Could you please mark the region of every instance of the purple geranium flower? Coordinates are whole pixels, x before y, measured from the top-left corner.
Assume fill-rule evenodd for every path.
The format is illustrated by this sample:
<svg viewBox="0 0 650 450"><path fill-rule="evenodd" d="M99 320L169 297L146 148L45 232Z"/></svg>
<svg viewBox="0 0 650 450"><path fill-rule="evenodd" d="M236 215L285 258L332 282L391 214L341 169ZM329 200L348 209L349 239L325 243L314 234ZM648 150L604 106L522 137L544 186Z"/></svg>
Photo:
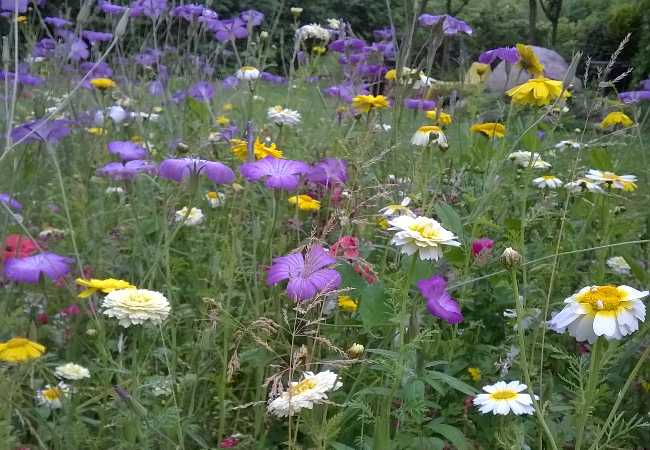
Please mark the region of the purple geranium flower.
<svg viewBox="0 0 650 450"><path fill-rule="evenodd" d="M247 36L246 22L241 17L235 17L237 18L225 20L217 20L214 24L214 29L211 30L215 32L215 38L220 41L226 41L243 38Z"/></svg>
<svg viewBox="0 0 650 450"><path fill-rule="evenodd" d="M44 80L42 78L33 76L28 73L19 73L18 80L20 84L33 85L31 86L42 84ZM0 70L0 80L3 81L8 80L12 81L15 76L14 72L9 72L4 70Z"/></svg>
<svg viewBox="0 0 650 450"><path fill-rule="evenodd" d="M147 161L139 160L135 160L124 163L116 162L110 163L96 171L102 175L107 174L115 180L131 180L141 171L149 175L153 175L156 171L156 166Z"/></svg>
<svg viewBox="0 0 650 450"><path fill-rule="evenodd" d="M57 17L47 17L42 20L46 23L52 25L56 27L70 26L74 25L70 21Z"/></svg>
<svg viewBox="0 0 650 450"><path fill-rule="evenodd" d="M171 98L171 102L175 104L178 104L186 98L186 92L184 91L178 91L177 93L173 94Z"/></svg>
<svg viewBox="0 0 650 450"><path fill-rule="evenodd" d="M55 43L52 39L48 38L44 38L35 44L32 50L32 55L35 57L46 57L53 52L56 47Z"/></svg>
<svg viewBox="0 0 650 450"><path fill-rule="evenodd" d="M133 2L132 7L135 10L136 3L141 7L144 14L146 16L154 19L159 17L161 14L167 10L167 0L140 0L137 2Z"/></svg>
<svg viewBox="0 0 650 450"><path fill-rule="evenodd" d="M650 77L648 77L648 78L639 82L639 85L642 86L643 90L646 91L650 91Z"/></svg>
<svg viewBox="0 0 650 450"><path fill-rule="evenodd" d="M642 100L650 100L650 91L630 91L626 92L621 92L619 95L620 100L624 103L628 104L638 102Z"/></svg>
<svg viewBox="0 0 650 450"><path fill-rule="evenodd" d="M336 263L336 259L330 256L322 247L315 247L308 251L305 257L300 252L273 259L273 264L269 270L267 280L267 285L273 285L288 278L287 294L294 301L306 300L314 297L319 290L326 293L338 287L342 280L340 274L335 270L326 266Z"/></svg>
<svg viewBox="0 0 650 450"><path fill-rule="evenodd" d="M419 17L420 26L431 26L436 25L444 16L443 29L444 34L449 35L454 35L460 32L464 32L469 35L472 35L472 28L466 23L449 15L434 15L424 14Z"/></svg>
<svg viewBox="0 0 650 450"><path fill-rule="evenodd" d="M216 139L220 138L226 141L227 142L229 142L238 131L238 127L234 126L228 126L227 128L221 131L216 133L215 137L212 139Z"/></svg>
<svg viewBox="0 0 650 450"><path fill-rule="evenodd" d="M215 90L212 84L202 81L198 81L190 90L189 88L188 94L196 100L199 101L205 102L213 98L215 94Z"/></svg>
<svg viewBox="0 0 650 450"><path fill-rule="evenodd" d="M9 194L5 193L0 193L0 202L1 202L8 205L12 208L16 210L22 210L23 208L21 204L12 198Z"/></svg>
<svg viewBox="0 0 650 450"><path fill-rule="evenodd" d="M261 24L265 17L263 13L252 9L241 12L241 18L247 23L251 21L253 26L257 26Z"/></svg>
<svg viewBox="0 0 650 450"><path fill-rule="evenodd" d="M232 183L235 179L235 174L230 168L219 162L209 161L191 157L176 159L167 159L161 162L159 169L159 173L163 178L170 179L181 182L183 177L192 175L193 174L198 175L205 173L208 179L218 184L225 183Z"/></svg>
<svg viewBox="0 0 650 450"><path fill-rule="evenodd" d="M238 85L239 81L235 76L228 76L221 81L221 88L224 89L232 89L236 87Z"/></svg>
<svg viewBox="0 0 650 450"><path fill-rule="evenodd" d="M133 58L137 64L144 66L150 66L156 63L156 57L153 55L146 53L142 53L144 54L137 54L133 55Z"/></svg>
<svg viewBox="0 0 650 450"><path fill-rule="evenodd" d="M327 186L329 188L336 184L344 183L348 180L347 167L347 161L333 158L326 158L321 162L319 162L314 165L306 176L307 180Z"/></svg>
<svg viewBox="0 0 650 450"><path fill-rule="evenodd" d="M394 51L394 46L392 42L383 43L379 43L373 42L370 46L364 47L364 53L370 53L373 51L375 51L383 54L385 57L392 56Z"/></svg>
<svg viewBox="0 0 650 450"><path fill-rule="evenodd" d="M37 283L41 274L46 275L53 280L57 280L70 272L69 264L74 262L74 259L60 256L52 253L42 253L36 255L23 258L10 258L5 261L3 270L3 274L13 281L21 281L27 283L33 284Z"/></svg>
<svg viewBox="0 0 650 450"><path fill-rule="evenodd" d="M268 176L265 182L265 186L276 189L281 189L289 191L296 189L299 183L298 175L307 173L310 169L304 162L272 158L272 156L267 156L259 161L252 163L242 165L239 169L242 174L250 183L266 176Z"/></svg>
<svg viewBox="0 0 650 450"><path fill-rule="evenodd" d="M370 74L376 76L381 76L387 74L388 70L385 66L381 65L359 65L358 68L358 74Z"/></svg>
<svg viewBox="0 0 650 450"><path fill-rule="evenodd" d="M87 73L91 74L91 78L110 78L113 74L112 70L107 62L101 62L97 63L91 62L83 62L78 66Z"/></svg>
<svg viewBox="0 0 650 450"><path fill-rule="evenodd" d="M511 64L516 64L519 60L519 54L516 48L512 47L500 47L500 48L489 50L483 53L478 57L478 61L483 64L491 64L495 59L499 59L510 63Z"/></svg>
<svg viewBox="0 0 650 450"><path fill-rule="evenodd" d="M75 122L67 119L58 119L47 122L43 119L28 122L13 128L10 135L13 141L17 142L24 138L21 142L27 144L37 140L50 143L57 143L59 139L70 134L71 130L66 125Z"/></svg>
<svg viewBox="0 0 650 450"><path fill-rule="evenodd" d="M427 309L431 314L444 320L451 324L460 323L463 319L458 303L452 299L450 294L446 290L446 284L444 280L441 276L433 276L432 278L418 281L417 286L420 292L427 300Z"/></svg>
<svg viewBox="0 0 650 450"><path fill-rule="evenodd" d="M146 155L146 149L140 144L128 141L114 141L107 144L109 153L113 154L117 154L121 159L126 160L134 160L144 158Z"/></svg>
<svg viewBox="0 0 650 450"><path fill-rule="evenodd" d="M86 39L93 45L97 42L104 42L108 41L113 37L112 33L108 33L86 30L82 31L82 37Z"/></svg>
<svg viewBox="0 0 650 450"><path fill-rule="evenodd" d="M431 100L410 99L406 98L403 101L403 106L413 110L417 109L421 109L425 111L432 110L436 108L436 102Z"/></svg>

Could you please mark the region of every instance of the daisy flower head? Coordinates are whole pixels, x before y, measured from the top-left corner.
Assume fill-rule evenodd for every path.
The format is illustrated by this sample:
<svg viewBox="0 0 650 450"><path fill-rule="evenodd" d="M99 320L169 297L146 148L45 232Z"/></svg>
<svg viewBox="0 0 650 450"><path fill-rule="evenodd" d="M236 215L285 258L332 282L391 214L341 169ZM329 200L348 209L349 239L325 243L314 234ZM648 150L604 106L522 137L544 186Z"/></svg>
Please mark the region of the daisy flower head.
<svg viewBox="0 0 650 450"><path fill-rule="evenodd" d="M489 138L495 137L504 137L505 129L505 125L498 123L486 123L482 124L477 124L473 125L470 129L471 132L480 133Z"/></svg>
<svg viewBox="0 0 650 450"><path fill-rule="evenodd" d="M437 121L437 123L444 126L447 125L451 124L452 120L452 116L448 114L441 111L440 112L438 116L436 110L431 110L426 112L426 115L430 120Z"/></svg>
<svg viewBox="0 0 650 450"><path fill-rule="evenodd" d="M104 293L108 293L116 290L125 289L136 289L136 287L125 281L113 279L111 278L103 280L94 279L86 280L78 278L76 279L76 283L82 286L86 286L88 288L78 296L81 298L85 298L94 293L100 291Z"/></svg>
<svg viewBox="0 0 650 450"><path fill-rule="evenodd" d="M527 168L530 164L530 158L535 158L532 164L532 168L537 169L549 169L552 165L546 161L542 160L540 153L534 153L534 156L531 152L525 151L517 151L510 154L509 157L517 166L523 168Z"/></svg>
<svg viewBox="0 0 650 450"><path fill-rule="evenodd" d="M39 358L45 351L45 347L42 345L24 338L13 338L8 341L0 344L0 361L4 361L14 363L25 363L29 360Z"/></svg>
<svg viewBox="0 0 650 450"><path fill-rule="evenodd" d="M284 417L291 416L303 409L313 409L313 405L320 403L328 398L327 392L334 391L338 389L342 386L342 382L338 381L338 375L328 370L317 374L310 372L304 372L301 382L292 382L290 388L268 404L267 411L279 417Z"/></svg>
<svg viewBox="0 0 650 450"><path fill-rule="evenodd" d="M359 95L353 98L352 108L354 107L367 114L372 108L381 109L390 107L390 104L387 98L382 95L375 96L371 95Z"/></svg>
<svg viewBox="0 0 650 450"><path fill-rule="evenodd" d="M202 223L204 216L201 209L193 207L188 213L188 207L184 207L175 213L175 222L180 222L187 214L187 217L183 225L191 227L196 226Z"/></svg>
<svg viewBox="0 0 650 450"><path fill-rule="evenodd" d="M235 78L239 79L251 81L258 79L260 75L260 71L254 67L249 66L245 66L235 72Z"/></svg>
<svg viewBox="0 0 650 450"><path fill-rule="evenodd" d="M379 210L380 214L381 212L384 217L390 217L396 215L400 216L402 215L406 215L410 216L414 218L416 216L406 207L410 204L411 198L405 196L400 204L396 204L390 205Z"/></svg>
<svg viewBox="0 0 650 450"><path fill-rule="evenodd" d="M454 241L457 237L451 232L443 228L441 224L433 219L425 217L420 217L414 218L407 215L402 215L387 222L392 228L388 229L396 232L390 243L401 247L401 252L411 256L417 252L421 260L430 260L432 259L436 261L442 257L442 249L440 245L461 246L460 242Z"/></svg>
<svg viewBox="0 0 650 450"><path fill-rule="evenodd" d="M580 178L580 179L573 181L569 183L565 184L565 187L570 193L575 194L581 192L586 189L590 192L595 193L604 193L604 190L597 184L593 180L586 178Z"/></svg>
<svg viewBox="0 0 650 450"><path fill-rule="evenodd" d="M570 335L575 337L577 341L587 341L593 344L599 336L604 336L607 340L615 339L619 340L637 330L639 326L638 322L645 320L646 307L641 300L649 295L649 291L639 291L626 285L618 286L610 285L608 286L587 286L565 300L566 305L562 311L553 317L549 323L550 328L560 330L567 328Z"/></svg>
<svg viewBox="0 0 650 450"><path fill-rule="evenodd" d="M288 199L289 203L296 204L299 209L303 210L312 211L316 211L320 209L320 202L307 195L301 195L297 196L293 196Z"/></svg>
<svg viewBox="0 0 650 450"><path fill-rule="evenodd" d="M358 300L350 297L346 295L339 295L337 301L338 299L338 306L343 309L347 311L352 312L356 311L358 308Z"/></svg>
<svg viewBox="0 0 650 450"><path fill-rule="evenodd" d="M516 47L518 54L519 60L515 66L524 70L530 74L542 77L545 66L540 63L538 58L535 54L531 46L526 46L523 44L517 44Z"/></svg>
<svg viewBox="0 0 650 450"><path fill-rule="evenodd" d="M555 189L560 187L564 184L561 180L554 176L550 175L545 175L540 177L533 180L532 181L535 186L539 188L544 188Z"/></svg>
<svg viewBox="0 0 650 450"><path fill-rule="evenodd" d="M326 42L328 42L330 38L330 34L328 30L317 24L313 23L313 24L304 25L297 30L296 34L301 37L302 40L306 40L312 38L320 40Z"/></svg>
<svg viewBox="0 0 650 450"><path fill-rule="evenodd" d="M58 378L63 378L69 380L79 380L90 377L90 373L88 369L80 365L72 363L66 363L66 364L59 366L55 368L53 374Z"/></svg>
<svg viewBox="0 0 650 450"><path fill-rule="evenodd" d="M584 145L578 141L574 140L564 140L559 142L559 143L555 145L555 148L563 150L570 147L573 148L580 148Z"/></svg>
<svg viewBox="0 0 650 450"><path fill-rule="evenodd" d="M615 126L619 124L626 128L632 126L634 123L628 116L623 113L619 112L611 112L604 118L600 125L601 128L606 128L610 126Z"/></svg>
<svg viewBox="0 0 650 450"><path fill-rule="evenodd" d="M283 157L282 151L278 150L275 143L271 143L268 137L263 144L257 137L254 146L254 151L256 159L259 160L264 158L268 156L278 159L282 159Z"/></svg>
<svg viewBox="0 0 650 450"><path fill-rule="evenodd" d="M109 293L104 299L101 307L106 309L102 312L109 317L113 317L118 319L120 325L126 328L132 325L139 324L149 321L155 325L161 324L168 316L171 309L168 301L164 295L158 292L144 289L138 289L136 290L117 290Z"/></svg>
<svg viewBox="0 0 650 450"><path fill-rule="evenodd" d="M115 82L107 78L95 78L90 81L90 84L94 87L102 91L103 91L116 86Z"/></svg>
<svg viewBox="0 0 650 450"><path fill-rule="evenodd" d="M288 109L284 109L279 105L268 109L267 116L269 120L278 125L284 125L293 126L298 124L301 120L301 114L296 111Z"/></svg>
<svg viewBox="0 0 650 450"><path fill-rule="evenodd" d="M422 126L416 131L411 140L411 144L414 145L426 147L432 142L433 142L441 146L447 145L447 141L445 136L443 132L439 127L435 126Z"/></svg>
<svg viewBox="0 0 650 450"><path fill-rule="evenodd" d="M528 414L530 415L534 413L533 401L531 397L528 393L521 393L529 387L517 381L508 382L500 381L493 385L484 386L483 390L488 394L480 394L475 397L473 401L474 405L478 406L481 413L492 413L496 415L508 415L511 411L516 415ZM534 399L539 400L539 398L536 394Z"/></svg>
<svg viewBox="0 0 650 450"><path fill-rule="evenodd" d="M611 268L614 273L621 275L629 275L631 271L631 267L623 257L619 256L614 256L607 259L606 264Z"/></svg>
<svg viewBox="0 0 650 450"><path fill-rule="evenodd" d="M590 168L585 177L592 180L597 184L606 184L611 187L612 186L625 191L633 191L638 186L634 183L637 181L637 177L633 175L618 175L611 172L604 172Z"/></svg>
<svg viewBox="0 0 650 450"><path fill-rule="evenodd" d="M210 205L213 209L224 205L226 200L226 196L224 193L212 191L206 194L206 199L210 204Z"/></svg>
<svg viewBox="0 0 650 450"><path fill-rule="evenodd" d="M522 85L516 86L505 92L512 98L512 102L521 105L542 106L546 106L560 97L565 98L569 97L570 93L566 90L563 92L562 82L549 79L541 76L537 78L532 78Z"/></svg>
<svg viewBox="0 0 650 450"><path fill-rule="evenodd" d="M48 407L52 409L58 409L62 407L62 398L70 398L71 389L65 382L60 382L57 386L52 387L49 384L45 385L45 389L38 391L36 395L36 399L39 405Z"/></svg>

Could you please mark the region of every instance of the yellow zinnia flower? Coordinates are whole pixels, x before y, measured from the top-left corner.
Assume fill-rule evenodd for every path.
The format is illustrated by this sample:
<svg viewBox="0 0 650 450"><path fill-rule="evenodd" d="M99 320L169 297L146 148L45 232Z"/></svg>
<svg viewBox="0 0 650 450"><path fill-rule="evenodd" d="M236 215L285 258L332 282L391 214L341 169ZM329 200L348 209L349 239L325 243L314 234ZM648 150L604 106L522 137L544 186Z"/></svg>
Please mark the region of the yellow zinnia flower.
<svg viewBox="0 0 650 450"><path fill-rule="evenodd" d="M527 71L531 75L543 76L544 65L540 64L538 57L535 54L531 46L526 46L523 44L517 44L516 47L519 54L519 61L515 66Z"/></svg>
<svg viewBox="0 0 650 450"><path fill-rule="evenodd" d="M258 160L262 159L267 156L271 156L277 159L283 159L283 155L281 151L276 149L276 144L272 142L270 148L264 144L260 143L259 136L256 140L254 148L255 152L256 159Z"/></svg>
<svg viewBox="0 0 650 450"><path fill-rule="evenodd" d="M92 79L90 82L91 85L102 91L116 86L116 83L111 80L107 78L95 78L97 79Z"/></svg>
<svg viewBox="0 0 650 450"><path fill-rule="evenodd" d="M517 86L507 91L506 94L512 97L512 101L521 105L544 106L560 97L561 93L563 98L569 98L570 94L567 90L562 94L562 81L553 80L543 77L529 79L525 84Z"/></svg>
<svg viewBox="0 0 650 450"><path fill-rule="evenodd" d="M236 158L242 160L246 159L247 155L247 144L245 141L237 139L233 139L229 140L236 145L230 148L230 152L232 152Z"/></svg>
<svg viewBox="0 0 650 450"><path fill-rule="evenodd" d="M85 298L99 290L104 293L108 293L116 290L127 289L137 289L126 281L109 278L104 280L94 279L88 280L76 279L77 284L88 287L88 289L78 295L81 298Z"/></svg>
<svg viewBox="0 0 650 450"><path fill-rule="evenodd" d="M224 116L220 116L219 118L218 116L216 120L218 124L223 125L228 125L230 122L230 120Z"/></svg>
<svg viewBox="0 0 650 450"><path fill-rule="evenodd" d="M471 367L470 366L467 370L471 376L473 381L479 381L482 379L481 372L479 368Z"/></svg>
<svg viewBox="0 0 650 450"><path fill-rule="evenodd" d="M352 106L357 108L364 113L368 113L372 108L376 108L380 109L384 108L388 108L390 104L386 98L382 95L375 96L371 95L360 95L353 98Z"/></svg>
<svg viewBox="0 0 650 450"><path fill-rule="evenodd" d="M486 123L480 124L473 125L470 129L471 132L481 133L486 136L491 138L492 136L502 137L504 136L505 128L504 124L496 123Z"/></svg>
<svg viewBox="0 0 650 450"><path fill-rule="evenodd" d="M441 111L440 115L437 119L436 116L436 111L434 110L429 110L431 111L427 111L426 116L430 119L436 121L441 125L449 125L452 121L452 116L448 114Z"/></svg>
<svg viewBox="0 0 650 450"><path fill-rule="evenodd" d="M320 201L314 200L310 196L306 195L301 195L299 196L294 196L289 198L288 201L293 204L297 204L298 208L302 210L311 210L315 211L320 209Z"/></svg>
<svg viewBox="0 0 650 450"><path fill-rule="evenodd" d="M88 128L88 132L99 136L104 135L108 133L108 131L102 128L94 127L92 128Z"/></svg>
<svg viewBox="0 0 650 450"><path fill-rule="evenodd" d="M342 296L338 296L338 306L343 309L347 311L353 312L357 310L358 307L357 300L350 297L346 295L340 295Z"/></svg>
<svg viewBox="0 0 650 450"><path fill-rule="evenodd" d="M30 359L38 359L45 351L45 347L42 345L24 338L13 338L5 343L0 343L0 360L15 363L25 363Z"/></svg>
<svg viewBox="0 0 650 450"><path fill-rule="evenodd" d="M628 127L632 126L634 122L626 115L620 112L610 112L604 119L600 125L601 128L606 128L610 126L618 124L622 124L624 127Z"/></svg>

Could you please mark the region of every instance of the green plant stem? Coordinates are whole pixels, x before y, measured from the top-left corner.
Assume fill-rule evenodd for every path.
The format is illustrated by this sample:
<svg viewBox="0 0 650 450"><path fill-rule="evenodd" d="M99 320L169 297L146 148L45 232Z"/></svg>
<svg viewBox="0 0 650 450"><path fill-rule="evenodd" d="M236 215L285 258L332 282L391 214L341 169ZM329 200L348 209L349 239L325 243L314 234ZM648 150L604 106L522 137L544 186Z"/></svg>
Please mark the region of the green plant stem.
<svg viewBox="0 0 650 450"><path fill-rule="evenodd" d="M586 423L588 419L591 405L599 377L598 376L600 368L600 362L602 350L603 338L598 337L591 349L590 358L589 376L587 384L587 390L580 416L577 431L575 450L580 450L584 437Z"/></svg>
<svg viewBox="0 0 650 450"><path fill-rule="evenodd" d="M519 300L519 291L517 277L517 272L514 268L510 270L513 293L517 316L517 328L520 351L520 365L524 375L524 379L527 386L527 391L531 397L536 416L550 443L553 450L558 450L554 437L547 424L533 390L526 354L524 331L521 318L523 313ZM541 448L539 450L545 450Z"/></svg>

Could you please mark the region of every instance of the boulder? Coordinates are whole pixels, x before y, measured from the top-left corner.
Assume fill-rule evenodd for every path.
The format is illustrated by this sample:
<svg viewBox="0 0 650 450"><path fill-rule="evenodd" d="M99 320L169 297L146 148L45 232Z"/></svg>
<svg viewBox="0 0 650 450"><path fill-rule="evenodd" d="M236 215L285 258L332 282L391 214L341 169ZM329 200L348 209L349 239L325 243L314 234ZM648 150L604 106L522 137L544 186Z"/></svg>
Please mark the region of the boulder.
<svg viewBox="0 0 650 450"><path fill-rule="evenodd" d="M517 82L517 79L520 69L512 66L508 77L505 69L505 62L501 61L493 70L488 79L486 85L487 92L502 92L513 87L517 84L522 84L532 78L527 72L522 71ZM545 66L544 73L547 78L562 81L568 71L569 65L558 53L553 50L541 47L532 46L534 52L539 59L540 63ZM580 91L582 88L581 80L574 76L572 81L575 91Z"/></svg>

